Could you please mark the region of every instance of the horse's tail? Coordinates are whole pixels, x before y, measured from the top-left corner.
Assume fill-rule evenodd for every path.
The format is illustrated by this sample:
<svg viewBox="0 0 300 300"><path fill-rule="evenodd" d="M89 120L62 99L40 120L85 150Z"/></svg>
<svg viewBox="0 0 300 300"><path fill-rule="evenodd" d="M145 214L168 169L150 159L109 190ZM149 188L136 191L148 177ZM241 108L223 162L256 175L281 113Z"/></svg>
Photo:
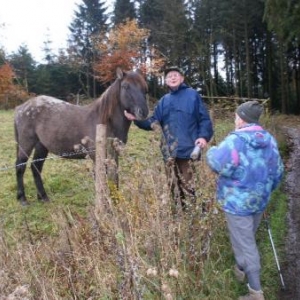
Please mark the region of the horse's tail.
<svg viewBox="0 0 300 300"><path fill-rule="evenodd" d="M16 145L17 153L18 156L18 151L19 139L19 135L17 123L16 118L17 118L17 114L18 114L17 110L15 110L14 119L14 133Z"/></svg>

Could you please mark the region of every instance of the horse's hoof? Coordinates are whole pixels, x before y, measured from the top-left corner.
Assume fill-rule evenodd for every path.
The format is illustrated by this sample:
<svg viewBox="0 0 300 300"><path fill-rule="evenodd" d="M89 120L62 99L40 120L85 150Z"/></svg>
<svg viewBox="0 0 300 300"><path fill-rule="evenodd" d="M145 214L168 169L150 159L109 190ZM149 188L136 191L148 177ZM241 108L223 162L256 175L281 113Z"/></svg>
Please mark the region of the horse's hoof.
<svg viewBox="0 0 300 300"><path fill-rule="evenodd" d="M50 201L50 199L48 198L40 198L39 201L43 203L49 203Z"/></svg>
<svg viewBox="0 0 300 300"><path fill-rule="evenodd" d="M20 204L23 206L28 206L31 204L26 200L20 200Z"/></svg>
<svg viewBox="0 0 300 300"><path fill-rule="evenodd" d="M39 201L43 203L47 203L51 201L50 200L47 195L40 196L42 195L38 194L37 193L37 197Z"/></svg>

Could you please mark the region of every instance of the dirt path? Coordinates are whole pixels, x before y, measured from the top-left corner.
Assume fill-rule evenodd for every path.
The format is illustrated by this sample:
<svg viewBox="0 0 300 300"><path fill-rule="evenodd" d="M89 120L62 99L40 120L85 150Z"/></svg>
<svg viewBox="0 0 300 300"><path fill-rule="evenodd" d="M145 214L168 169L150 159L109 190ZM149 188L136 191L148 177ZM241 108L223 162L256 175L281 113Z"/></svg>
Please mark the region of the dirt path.
<svg viewBox="0 0 300 300"><path fill-rule="evenodd" d="M286 132L291 149L287 166L287 175L285 184L288 195L288 214L287 218L288 224L288 232L285 245L286 256L286 260L281 267L284 281L286 286L286 290L280 293L279 298L281 300L300 300L300 127L296 128L285 128L284 131Z"/></svg>

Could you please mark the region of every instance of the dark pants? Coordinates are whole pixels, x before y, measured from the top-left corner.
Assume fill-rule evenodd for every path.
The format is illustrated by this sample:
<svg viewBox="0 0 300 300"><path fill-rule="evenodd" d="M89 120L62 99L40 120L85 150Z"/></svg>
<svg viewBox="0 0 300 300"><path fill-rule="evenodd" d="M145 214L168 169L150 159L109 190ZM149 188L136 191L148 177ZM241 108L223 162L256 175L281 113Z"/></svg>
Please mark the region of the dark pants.
<svg viewBox="0 0 300 300"><path fill-rule="evenodd" d="M174 200L176 206L181 205L182 209L184 210L188 204L191 204L195 202L194 174L192 161L188 159L175 158L166 162L165 166L166 168L166 172L171 193L172 197Z"/></svg>

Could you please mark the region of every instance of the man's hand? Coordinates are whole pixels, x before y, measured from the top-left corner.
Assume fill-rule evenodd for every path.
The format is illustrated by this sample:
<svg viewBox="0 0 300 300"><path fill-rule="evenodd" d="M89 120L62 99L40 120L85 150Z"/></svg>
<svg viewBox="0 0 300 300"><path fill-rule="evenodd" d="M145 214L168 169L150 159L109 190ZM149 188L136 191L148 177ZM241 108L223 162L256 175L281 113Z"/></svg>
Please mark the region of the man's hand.
<svg viewBox="0 0 300 300"><path fill-rule="evenodd" d="M203 138L199 138L195 141L195 145L197 145L202 149L206 147L207 145L207 141Z"/></svg>

